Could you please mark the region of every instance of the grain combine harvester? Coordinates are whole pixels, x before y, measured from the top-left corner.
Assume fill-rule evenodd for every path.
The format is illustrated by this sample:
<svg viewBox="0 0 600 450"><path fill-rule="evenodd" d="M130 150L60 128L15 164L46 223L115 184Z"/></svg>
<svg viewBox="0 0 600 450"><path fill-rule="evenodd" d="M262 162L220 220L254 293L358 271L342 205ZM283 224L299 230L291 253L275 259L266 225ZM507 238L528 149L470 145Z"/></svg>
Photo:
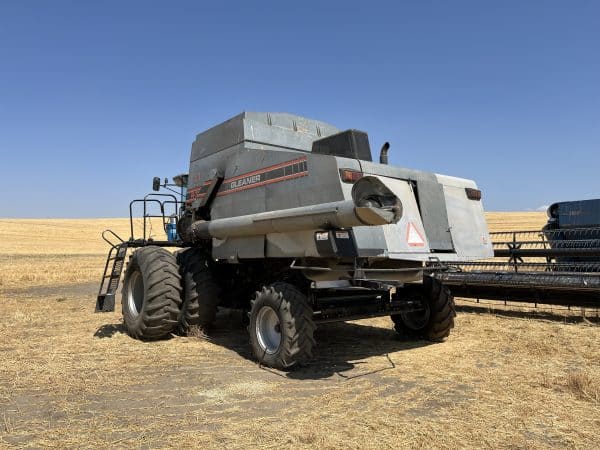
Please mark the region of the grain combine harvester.
<svg viewBox="0 0 600 450"><path fill-rule="evenodd" d="M548 223L540 230L491 233L495 259L485 262L462 262L450 265L449 270L435 274L450 289L453 295L461 297L569 306L600 307L600 199L555 203L548 208Z"/></svg>
<svg viewBox="0 0 600 450"><path fill-rule="evenodd" d="M249 338L253 353L264 364L278 368L290 368L311 358L315 324L386 315L391 317L398 333L437 341L445 339L454 323L454 302L450 293L433 274L452 262L490 258L493 253L477 187L473 181L387 165L388 143L383 145L378 162L373 162L367 134L356 130L341 131L328 124L287 114L246 112L198 135L192 146L189 173L174 178L175 184L187 192L183 203L169 194L152 194L130 204L131 236L125 241L106 231L104 238L114 238L95 310L114 311L116 294L127 251L135 248L125 271L121 300L124 322L130 335L142 339L159 339L197 326L206 330L213 322L218 305L243 309L249 312ZM169 239L155 240L147 235L146 218L159 216ZM132 207L137 203L143 205L143 237L134 237ZM161 188L161 181L155 178L154 189ZM176 252L167 251L164 247L180 247ZM153 204L158 213L148 213Z"/></svg>

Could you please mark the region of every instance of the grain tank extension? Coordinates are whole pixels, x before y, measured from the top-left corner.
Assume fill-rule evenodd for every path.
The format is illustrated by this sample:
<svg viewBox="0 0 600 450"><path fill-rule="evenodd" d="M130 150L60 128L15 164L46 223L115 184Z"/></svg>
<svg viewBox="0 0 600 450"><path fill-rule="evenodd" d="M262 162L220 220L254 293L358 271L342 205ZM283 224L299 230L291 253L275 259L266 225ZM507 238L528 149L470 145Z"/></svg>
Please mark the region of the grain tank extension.
<svg viewBox="0 0 600 450"><path fill-rule="evenodd" d="M341 131L326 123L288 114L245 112L198 135L192 145L189 173L174 178L175 184L186 194L182 202L169 194L150 194L143 201L145 222L150 201L159 204L166 232L176 221L177 239L165 240L149 239L145 230L142 238L131 237L114 245L96 307L100 311L114 309L114 298L127 249L136 247L124 276L122 304L124 320L130 334L143 339L163 338L173 332L185 333L194 326L208 331L218 307L240 308L249 312L249 336L254 356L266 365L286 369L311 359L315 324L357 318L390 315L400 334L442 341L453 327L454 309L452 295L431 274L449 262L488 258L493 254L481 203L481 193L473 181L387 165L389 143L383 146L378 161L374 163L367 134L357 130ZM182 247L174 254L161 247ZM173 215L164 213L169 205L174 207ZM162 183L155 178L155 189Z"/></svg>

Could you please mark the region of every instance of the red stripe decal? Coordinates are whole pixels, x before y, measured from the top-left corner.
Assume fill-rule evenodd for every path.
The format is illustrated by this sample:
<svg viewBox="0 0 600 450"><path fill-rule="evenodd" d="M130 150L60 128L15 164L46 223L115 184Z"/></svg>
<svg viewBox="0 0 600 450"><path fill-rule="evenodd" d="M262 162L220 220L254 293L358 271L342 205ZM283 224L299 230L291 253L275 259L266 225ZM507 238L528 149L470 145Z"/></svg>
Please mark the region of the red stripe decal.
<svg viewBox="0 0 600 450"><path fill-rule="evenodd" d="M304 156L296 159L276 164L232 177L223 181L217 196L222 196L250 189L306 176L308 175L307 158L308 157ZM207 192L202 192L210 184L209 180L198 186L188 189L188 191L186 203L190 203L205 196ZM291 171L292 173L284 174Z"/></svg>

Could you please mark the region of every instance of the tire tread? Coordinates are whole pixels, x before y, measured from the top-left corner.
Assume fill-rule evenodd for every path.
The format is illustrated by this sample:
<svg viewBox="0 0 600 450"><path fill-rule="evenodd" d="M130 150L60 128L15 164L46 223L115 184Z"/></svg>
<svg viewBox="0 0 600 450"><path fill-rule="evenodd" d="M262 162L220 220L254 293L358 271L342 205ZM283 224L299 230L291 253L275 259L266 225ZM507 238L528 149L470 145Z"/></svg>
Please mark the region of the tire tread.
<svg viewBox="0 0 600 450"><path fill-rule="evenodd" d="M128 332L132 337L144 340L153 340L168 337L174 328L173 322L177 323L179 316L179 309L181 302L181 278L177 271L177 265L174 255L163 248L155 246L147 246L139 249L132 255L126 270L123 286L123 293L122 306L124 319ZM140 271L144 280L144 298L141 310L137 316L132 315L128 309L127 296L127 284L130 276L136 270Z"/></svg>

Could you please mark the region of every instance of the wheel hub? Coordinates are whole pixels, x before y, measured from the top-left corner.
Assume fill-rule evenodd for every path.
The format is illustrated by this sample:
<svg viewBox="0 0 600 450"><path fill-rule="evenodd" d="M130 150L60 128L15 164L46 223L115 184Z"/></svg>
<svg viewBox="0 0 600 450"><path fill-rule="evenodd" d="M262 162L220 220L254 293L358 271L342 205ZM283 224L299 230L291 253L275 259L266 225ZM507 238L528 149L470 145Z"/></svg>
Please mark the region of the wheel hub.
<svg viewBox="0 0 600 450"><path fill-rule="evenodd" d="M420 330L424 328L429 321L430 317L430 307L426 302L423 306L423 309L407 312L400 313L403 323L409 328L413 330Z"/></svg>
<svg viewBox="0 0 600 450"><path fill-rule="evenodd" d="M138 316L142 308L144 296L144 288L143 277L139 271L135 271L131 276L127 288L127 296L128 308L133 316Z"/></svg>
<svg viewBox="0 0 600 450"><path fill-rule="evenodd" d="M279 318L276 311L269 306L263 306L258 312L256 320L256 335L260 346L265 353L270 354L275 354L281 344L281 326Z"/></svg>

